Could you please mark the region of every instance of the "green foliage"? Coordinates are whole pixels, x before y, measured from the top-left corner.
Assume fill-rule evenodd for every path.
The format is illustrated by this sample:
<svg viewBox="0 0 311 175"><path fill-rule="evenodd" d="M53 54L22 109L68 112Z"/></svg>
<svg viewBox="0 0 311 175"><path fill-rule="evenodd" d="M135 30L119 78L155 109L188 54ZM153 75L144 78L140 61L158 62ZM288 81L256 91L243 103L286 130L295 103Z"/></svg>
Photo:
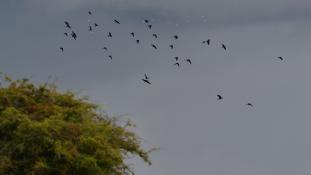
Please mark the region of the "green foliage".
<svg viewBox="0 0 311 175"><path fill-rule="evenodd" d="M140 141L134 133L128 130L129 123L125 126L120 126L113 120L108 118L101 112L97 106L84 99L77 98L73 92L59 93L55 86L46 84L38 86L31 83L26 79L18 80L14 81L10 78L6 76L0 87L0 175L120 175L134 173L125 161L130 156L137 156L141 158L149 164L151 164L148 158L148 152L143 150L140 145Z"/></svg>

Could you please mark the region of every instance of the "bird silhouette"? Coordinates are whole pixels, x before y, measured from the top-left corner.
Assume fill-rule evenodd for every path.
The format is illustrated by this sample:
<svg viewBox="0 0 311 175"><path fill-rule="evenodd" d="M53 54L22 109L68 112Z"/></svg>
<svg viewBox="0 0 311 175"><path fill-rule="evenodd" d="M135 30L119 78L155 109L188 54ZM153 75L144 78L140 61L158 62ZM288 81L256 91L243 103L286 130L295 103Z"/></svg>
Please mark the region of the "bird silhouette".
<svg viewBox="0 0 311 175"><path fill-rule="evenodd" d="M108 34L108 37L112 37L112 33L110 31Z"/></svg>
<svg viewBox="0 0 311 175"><path fill-rule="evenodd" d="M94 23L94 27L98 27L98 24L96 23Z"/></svg>
<svg viewBox="0 0 311 175"><path fill-rule="evenodd" d="M174 39L178 39L178 35L174 35Z"/></svg>
<svg viewBox="0 0 311 175"><path fill-rule="evenodd" d="M114 22L118 24L120 24L120 22L118 20L114 19Z"/></svg>
<svg viewBox="0 0 311 175"><path fill-rule="evenodd" d="M77 37L77 36L75 32L73 30L71 33L72 39L73 37L76 41Z"/></svg>
<svg viewBox="0 0 311 175"><path fill-rule="evenodd" d="M89 26L89 31L91 32L93 30L92 26Z"/></svg>
<svg viewBox="0 0 311 175"><path fill-rule="evenodd" d="M149 20L145 19L144 21L145 23L149 23Z"/></svg>
<svg viewBox="0 0 311 175"><path fill-rule="evenodd" d="M180 67L180 65L177 61L174 65L175 66Z"/></svg>
<svg viewBox="0 0 311 175"><path fill-rule="evenodd" d="M284 60L283 57L279 57L277 58L283 61Z"/></svg>
<svg viewBox="0 0 311 175"><path fill-rule="evenodd" d="M151 46L155 49L157 49L157 46L153 44Z"/></svg>
<svg viewBox="0 0 311 175"><path fill-rule="evenodd" d="M248 103L245 105L252 107L253 107L253 104L252 103Z"/></svg>
<svg viewBox="0 0 311 175"><path fill-rule="evenodd" d="M148 28L151 29L152 27L152 25L148 25Z"/></svg>
<svg viewBox="0 0 311 175"><path fill-rule="evenodd" d="M92 12L90 11L87 12L89 13L87 14L92 15Z"/></svg>
<svg viewBox="0 0 311 175"><path fill-rule="evenodd" d="M175 47L172 45L168 46L172 49Z"/></svg>
<svg viewBox="0 0 311 175"><path fill-rule="evenodd" d="M217 95L218 99L218 100L222 100L224 98L220 95Z"/></svg>
<svg viewBox="0 0 311 175"><path fill-rule="evenodd" d="M136 40L136 43L139 44L140 42L140 40Z"/></svg>
<svg viewBox="0 0 311 175"><path fill-rule="evenodd" d="M68 33L66 32L63 34L67 37L68 37Z"/></svg>
<svg viewBox="0 0 311 175"><path fill-rule="evenodd" d="M209 38L206 42L209 46L210 44L210 40Z"/></svg>
<svg viewBox="0 0 311 175"><path fill-rule="evenodd" d="M64 48L62 47L60 47L60 49L63 53L64 52Z"/></svg>
<svg viewBox="0 0 311 175"><path fill-rule="evenodd" d="M222 43L222 48L225 50L227 50L227 47L223 44Z"/></svg>
<svg viewBox="0 0 311 175"><path fill-rule="evenodd" d="M193 64L192 63L191 59L186 59L186 60L189 64Z"/></svg>
<svg viewBox="0 0 311 175"><path fill-rule="evenodd" d="M66 21L64 22L67 28L71 29L71 27L68 21Z"/></svg>
<svg viewBox="0 0 311 175"><path fill-rule="evenodd" d="M146 75L148 74L144 74L146 80L147 80L150 78Z"/></svg>
<svg viewBox="0 0 311 175"><path fill-rule="evenodd" d="M101 48L106 51L108 51L108 48L106 47Z"/></svg>
<svg viewBox="0 0 311 175"><path fill-rule="evenodd" d="M112 55L107 56L112 60Z"/></svg>
<svg viewBox="0 0 311 175"><path fill-rule="evenodd" d="M135 35L135 33L133 32L129 33L132 35L133 38Z"/></svg>
<svg viewBox="0 0 311 175"><path fill-rule="evenodd" d="M142 79L143 82L151 85L150 81L147 79Z"/></svg>
<svg viewBox="0 0 311 175"><path fill-rule="evenodd" d="M175 57L175 60L178 61L179 57Z"/></svg>
<svg viewBox="0 0 311 175"><path fill-rule="evenodd" d="M151 35L156 38L158 38L158 35L156 34Z"/></svg>

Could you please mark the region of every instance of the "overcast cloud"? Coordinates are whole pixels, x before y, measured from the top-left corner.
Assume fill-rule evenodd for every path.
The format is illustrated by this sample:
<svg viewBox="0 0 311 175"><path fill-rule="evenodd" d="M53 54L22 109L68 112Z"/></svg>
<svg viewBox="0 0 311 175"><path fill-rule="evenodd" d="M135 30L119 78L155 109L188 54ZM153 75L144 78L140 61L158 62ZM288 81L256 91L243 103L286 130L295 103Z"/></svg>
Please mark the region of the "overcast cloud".
<svg viewBox="0 0 311 175"><path fill-rule="evenodd" d="M33 76L35 82L45 82L50 75L59 78L60 89L72 89L90 97L94 101L102 104L110 115L125 115L138 125L136 130L144 139L143 144L147 147L161 147L160 151L152 154L153 165L149 167L138 160L134 160L137 175L149 174L154 175L162 174L177 175L200 174L227 175L252 175L271 174L276 175L311 174L310 108L311 90L310 73L311 1L303 0L187 0L113 0L109 1L89 0L9 0L0 2L0 70L17 78ZM63 37L65 19L70 21L78 36L77 42ZM182 61L180 70L173 66L175 56L192 59L193 64L189 65ZM93 34L88 33L88 18L101 25ZM141 21L146 18L150 19L154 26L151 33ZM152 86L146 85L140 80L146 72L152 80ZM104 46L110 47L109 53L113 55L112 62L107 58L107 54L100 49ZM130 34L134 30L142 44L136 45ZM203 46L200 42L211 37L211 47ZM160 48L156 51L151 48L150 43L156 43ZM225 43L229 49L225 52L221 49L221 43ZM121 25L112 24L115 17L121 21ZM112 31L113 38L107 39L107 31ZM176 48L172 51L167 46L173 42ZM158 41L152 38L152 32L159 35ZM217 94L223 95L223 101L217 101ZM95 13L91 18L87 15L89 9ZM174 41L173 34L178 34L181 39ZM253 109L244 105L249 102L253 104ZM64 54L59 51L60 45L65 48ZM284 62L277 59L278 55L284 57Z"/></svg>

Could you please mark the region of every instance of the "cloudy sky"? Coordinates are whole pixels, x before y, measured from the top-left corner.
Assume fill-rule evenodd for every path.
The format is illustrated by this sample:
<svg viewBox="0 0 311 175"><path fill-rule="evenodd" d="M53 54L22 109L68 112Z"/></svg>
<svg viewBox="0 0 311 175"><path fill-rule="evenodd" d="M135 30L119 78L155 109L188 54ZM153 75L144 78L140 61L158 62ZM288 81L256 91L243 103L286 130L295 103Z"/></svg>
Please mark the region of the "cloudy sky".
<svg viewBox="0 0 311 175"><path fill-rule="evenodd" d="M89 96L92 101L100 103L111 116L121 115L131 119L138 126L135 130L143 138L143 145L148 148L158 146L161 150L150 155L154 165L148 167L139 160L131 160L138 175L151 174L186 175L190 174L237 175L250 175L271 174L275 175L310 174L311 170L310 108L311 90L310 76L311 28L311 1L306 0L149 0L1 0L0 4L0 70L16 78L31 77L36 82L45 82L49 76L57 77L60 89L71 89L80 94ZM63 21L69 21L78 35L77 41L64 37L63 32L67 31ZM92 34L88 32L89 20L100 24ZM141 81L145 73L150 76L151 86ZM181 58L179 69L173 66L175 55ZM142 20L149 19L153 26L150 32ZM135 39L131 38L130 32L135 32L136 38L142 40L139 45L135 45ZM204 46L201 41L211 38L211 46ZM191 58L193 65L186 64L184 58ZM227 44L227 52L221 49L221 43ZM221 94L225 99L217 101L217 94ZM119 19L120 25L112 23L114 18ZM102 51L103 46L109 47L109 53ZM152 33L158 33L159 39L152 38ZM150 46L155 43L160 49L155 50ZM94 11L92 17L87 14L88 10ZM113 38L107 38L108 32L112 32ZM253 104L253 108L246 106L249 101ZM169 44L174 44L174 50L169 49ZM61 53L58 47L64 47L65 51ZM175 34L179 36L178 40L172 39ZM113 55L113 60L108 59L109 54ZM277 60L280 55L285 61Z"/></svg>

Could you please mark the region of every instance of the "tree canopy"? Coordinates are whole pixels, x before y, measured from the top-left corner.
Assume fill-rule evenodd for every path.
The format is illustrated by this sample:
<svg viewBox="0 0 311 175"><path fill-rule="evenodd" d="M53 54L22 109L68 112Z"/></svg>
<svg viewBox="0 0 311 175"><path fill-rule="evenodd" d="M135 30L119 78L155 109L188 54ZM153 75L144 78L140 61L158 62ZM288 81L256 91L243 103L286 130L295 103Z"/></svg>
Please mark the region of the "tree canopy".
<svg viewBox="0 0 311 175"><path fill-rule="evenodd" d="M132 156L137 156L143 159L146 163L151 164L148 157L149 152L144 150L141 146L140 140L135 133L129 130L132 125L128 123L122 126L112 119L107 117L99 108L97 105L90 102L85 98L78 98L72 91L59 92L54 84L49 84L37 85L30 83L28 79L14 80L6 76L2 81L0 88L0 174L11 175L116 175L133 174L133 170L125 161Z"/></svg>

